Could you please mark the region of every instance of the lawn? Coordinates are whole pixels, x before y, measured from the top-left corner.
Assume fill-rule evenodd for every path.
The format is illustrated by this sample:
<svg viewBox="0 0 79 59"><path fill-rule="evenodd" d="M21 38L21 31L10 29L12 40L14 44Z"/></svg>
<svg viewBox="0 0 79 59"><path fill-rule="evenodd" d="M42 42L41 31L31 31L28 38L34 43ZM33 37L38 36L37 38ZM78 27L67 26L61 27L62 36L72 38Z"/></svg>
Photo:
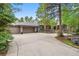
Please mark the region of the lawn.
<svg viewBox="0 0 79 59"><path fill-rule="evenodd" d="M68 45L79 49L79 46L78 46L71 41L71 40L66 39L65 38L63 42Z"/></svg>

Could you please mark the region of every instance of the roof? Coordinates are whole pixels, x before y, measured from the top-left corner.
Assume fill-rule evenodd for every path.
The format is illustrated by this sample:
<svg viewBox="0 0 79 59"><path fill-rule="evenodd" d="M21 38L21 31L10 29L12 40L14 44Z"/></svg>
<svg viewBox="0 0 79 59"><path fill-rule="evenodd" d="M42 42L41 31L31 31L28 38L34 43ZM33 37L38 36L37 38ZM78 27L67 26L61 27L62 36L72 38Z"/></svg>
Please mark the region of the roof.
<svg viewBox="0 0 79 59"><path fill-rule="evenodd" d="M35 22L15 22L17 23L13 23L10 25L17 26L39 26L39 24Z"/></svg>

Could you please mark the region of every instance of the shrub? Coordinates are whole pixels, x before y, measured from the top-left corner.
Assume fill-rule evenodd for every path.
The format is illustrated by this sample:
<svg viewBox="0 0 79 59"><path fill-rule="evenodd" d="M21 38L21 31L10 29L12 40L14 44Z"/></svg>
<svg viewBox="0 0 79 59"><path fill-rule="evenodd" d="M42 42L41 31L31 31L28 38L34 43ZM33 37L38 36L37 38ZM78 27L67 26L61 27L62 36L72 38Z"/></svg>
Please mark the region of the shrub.
<svg viewBox="0 0 79 59"><path fill-rule="evenodd" d="M79 36L79 27L76 31L76 35L77 33Z"/></svg>
<svg viewBox="0 0 79 59"><path fill-rule="evenodd" d="M8 42L12 40L13 38L10 34L9 32L5 31L1 32L0 33L0 51L3 51L8 49Z"/></svg>

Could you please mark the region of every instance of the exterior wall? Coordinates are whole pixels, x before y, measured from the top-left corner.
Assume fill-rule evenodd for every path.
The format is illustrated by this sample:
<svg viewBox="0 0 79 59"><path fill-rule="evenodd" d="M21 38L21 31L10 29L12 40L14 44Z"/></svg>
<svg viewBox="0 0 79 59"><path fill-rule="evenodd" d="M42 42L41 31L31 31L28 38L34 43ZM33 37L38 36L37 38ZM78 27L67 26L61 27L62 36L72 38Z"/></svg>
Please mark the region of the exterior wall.
<svg viewBox="0 0 79 59"><path fill-rule="evenodd" d="M18 34L20 31L19 27L17 26L10 26L9 28L10 32L14 34Z"/></svg>
<svg viewBox="0 0 79 59"><path fill-rule="evenodd" d="M11 33L16 34L27 33L40 32L44 32L44 30L43 26L10 26L10 31ZM47 26L46 28L46 32L53 32L53 31L50 26Z"/></svg>
<svg viewBox="0 0 79 59"><path fill-rule="evenodd" d="M37 31L34 29L38 27L25 26L10 26L9 29L12 34L19 34L23 31L23 33L32 33ZM20 30L22 29L22 31ZM22 28L21 28L21 27L22 27Z"/></svg>

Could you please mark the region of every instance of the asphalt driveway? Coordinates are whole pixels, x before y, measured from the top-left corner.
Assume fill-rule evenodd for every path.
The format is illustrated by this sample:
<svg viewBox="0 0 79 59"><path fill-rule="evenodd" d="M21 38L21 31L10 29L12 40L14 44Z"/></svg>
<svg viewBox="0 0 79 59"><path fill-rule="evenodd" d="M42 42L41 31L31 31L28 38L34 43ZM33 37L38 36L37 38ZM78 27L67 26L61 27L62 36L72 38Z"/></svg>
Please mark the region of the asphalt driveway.
<svg viewBox="0 0 79 59"><path fill-rule="evenodd" d="M56 34L52 34L40 33L28 33L26 34L16 34L14 36L13 34L14 38L13 42L10 43L10 47L8 52L7 55L8 56L78 56L79 54L79 49L76 49L65 44L59 41L55 38Z"/></svg>

